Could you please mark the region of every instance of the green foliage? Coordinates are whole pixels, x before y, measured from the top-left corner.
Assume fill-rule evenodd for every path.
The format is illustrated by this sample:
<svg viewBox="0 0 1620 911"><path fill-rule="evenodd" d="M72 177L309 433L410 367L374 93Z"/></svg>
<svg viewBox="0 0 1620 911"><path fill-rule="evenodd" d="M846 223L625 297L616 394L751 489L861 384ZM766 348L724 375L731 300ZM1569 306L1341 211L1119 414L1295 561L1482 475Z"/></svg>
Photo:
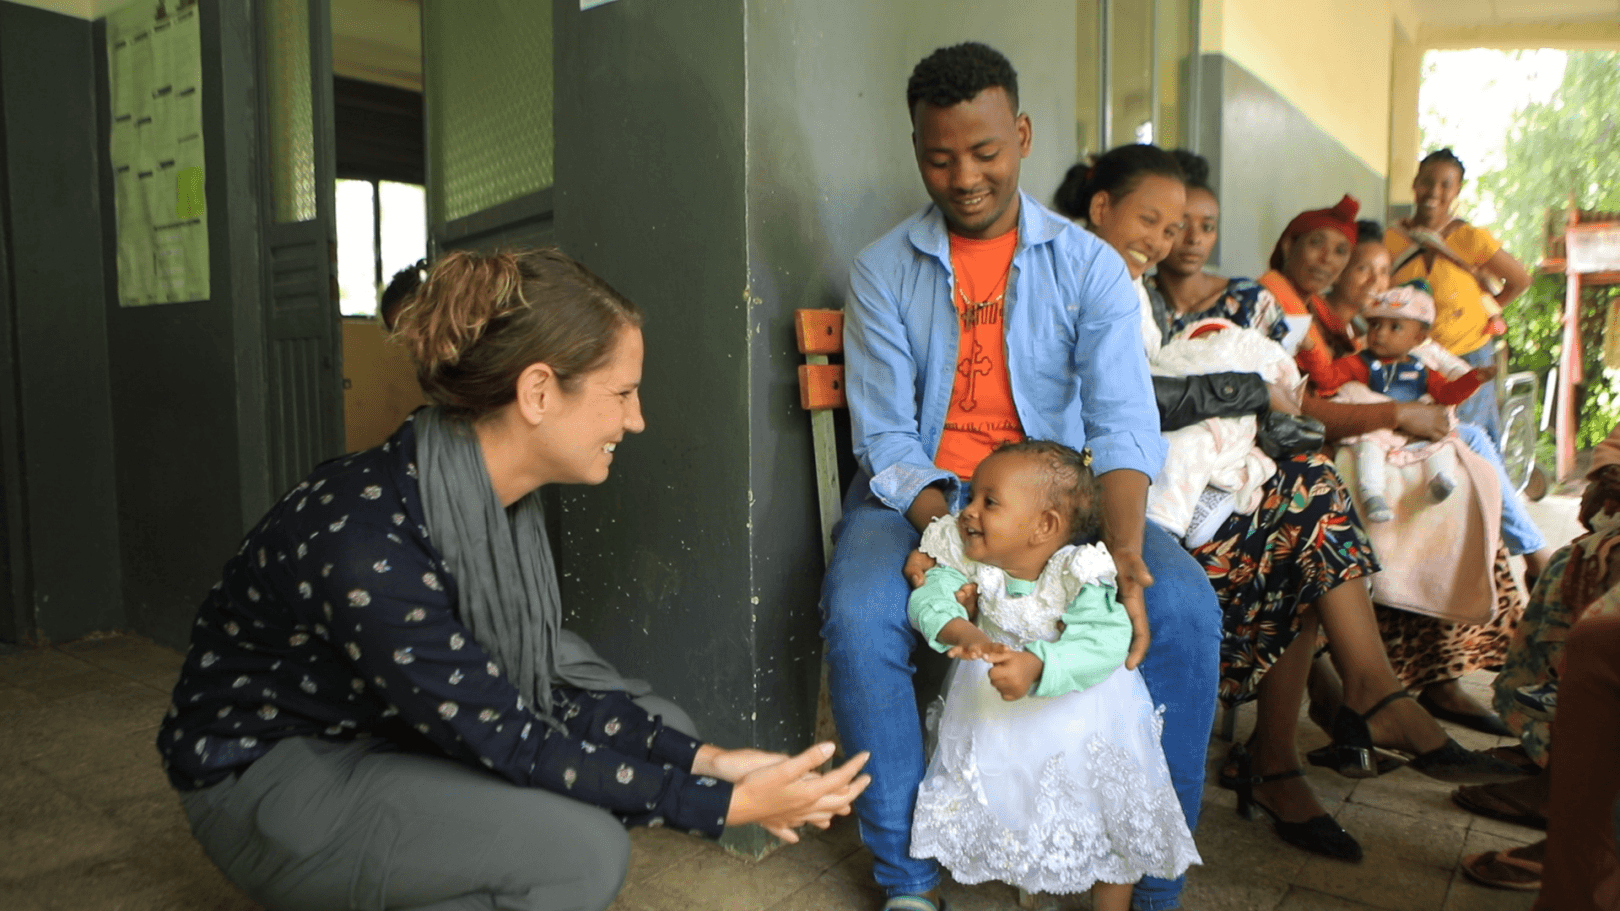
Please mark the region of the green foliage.
<svg viewBox="0 0 1620 911"><path fill-rule="evenodd" d="M1620 52L1569 52L1561 86L1546 103L1532 103L1516 113L1502 149L1506 165L1499 170L1469 175L1479 197L1498 213L1496 223L1485 225L1503 242L1504 248L1533 271L1542 259L1548 209L1563 213L1572 198L1580 209L1620 211L1620 119L1615 106L1620 97ZM1547 379L1547 371L1558 363L1562 347L1562 315L1566 290L1563 273L1537 276L1529 289L1506 310L1511 371L1530 370ZM1585 382L1577 391L1578 446L1588 446L1604 438L1620 419L1620 393L1602 365L1601 352L1603 319L1620 288L1594 288L1584 293L1581 307Z"/></svg>
<svg viewBox="0 0 1620 911"><path fill-rule="evenodd" d="M1507 250L1531 268L1541 259L1547 209L1565 209L1572 194L1581 209L1620 210L1620 122L1614 109L1620 96L1620 52L1570 52L1560 88L1547 103L1531 103L1517 113L1504 144L1505 168L1477 175L1476 193L1493 200L1499 223L1490 226Z"/></svg>

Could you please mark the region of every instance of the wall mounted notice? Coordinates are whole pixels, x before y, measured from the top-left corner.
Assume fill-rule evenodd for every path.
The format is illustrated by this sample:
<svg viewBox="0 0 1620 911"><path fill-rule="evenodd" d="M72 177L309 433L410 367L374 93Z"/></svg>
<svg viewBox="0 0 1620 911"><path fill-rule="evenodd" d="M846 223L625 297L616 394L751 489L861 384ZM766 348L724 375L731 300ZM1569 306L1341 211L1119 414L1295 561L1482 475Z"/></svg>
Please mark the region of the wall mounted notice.
<svg viewBox="0 0 1620 911"><path fill-rule="evenodd" d="M210 295L209 253L205 207L200 36L196 0L139 0L107 16L108 73L111 120L108 157L113 171L116 203L118 296L122 307L207 299Z"/></svg>

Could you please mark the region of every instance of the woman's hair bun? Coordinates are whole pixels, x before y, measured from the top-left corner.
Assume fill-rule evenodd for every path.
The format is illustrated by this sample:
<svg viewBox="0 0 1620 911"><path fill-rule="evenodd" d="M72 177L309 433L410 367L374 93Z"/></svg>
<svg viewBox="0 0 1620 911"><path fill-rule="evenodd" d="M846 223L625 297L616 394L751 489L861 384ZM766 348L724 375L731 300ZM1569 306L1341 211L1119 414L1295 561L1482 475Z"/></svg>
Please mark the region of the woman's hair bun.
<svg viewBox="0 0 1620 911"><path fill-rule="evenodd" d="M400 314L395 336L404 342L416 363L418 380L429 400L455 419L478 419L513 400L518 376L533 363L545 363L565 391L574 387L580 376L606 362L624 326L641 326L641 310L583 265L553 247L487 254L452 251L437 261Z"/></svg>

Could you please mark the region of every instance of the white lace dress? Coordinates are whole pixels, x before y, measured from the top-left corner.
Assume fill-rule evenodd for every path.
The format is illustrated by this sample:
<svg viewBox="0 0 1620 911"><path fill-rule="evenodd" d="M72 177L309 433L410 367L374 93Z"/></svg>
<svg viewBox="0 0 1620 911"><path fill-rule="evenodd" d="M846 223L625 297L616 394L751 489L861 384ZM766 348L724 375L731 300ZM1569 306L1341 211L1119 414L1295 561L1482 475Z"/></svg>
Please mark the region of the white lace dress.
<svg viewBox="0 0 1620 911"><path fill-rule="evenodd" d="M989 682L986 661L957 661L949 675L936 748L919 791L911 837L911 855L937 858L962 884L999 880L1033 892L1070 893L1087 890L1097 881L1128 885L1147 875L1170 879L1201 861L1171 782L1160 742L1161 722L1139 672L1121 667L1094 687L1050 698L1030 697L1006 703ZM964 559L954 523L936 522L924 536L922 550L979 583L979 627L994 640L1019 647L1035 639L1056 641L1058 620L1083 585L1114 582L1114 565L1101 545L1066 547L1051 559L1030 596L1009 597L1002 570Z"/></svg>

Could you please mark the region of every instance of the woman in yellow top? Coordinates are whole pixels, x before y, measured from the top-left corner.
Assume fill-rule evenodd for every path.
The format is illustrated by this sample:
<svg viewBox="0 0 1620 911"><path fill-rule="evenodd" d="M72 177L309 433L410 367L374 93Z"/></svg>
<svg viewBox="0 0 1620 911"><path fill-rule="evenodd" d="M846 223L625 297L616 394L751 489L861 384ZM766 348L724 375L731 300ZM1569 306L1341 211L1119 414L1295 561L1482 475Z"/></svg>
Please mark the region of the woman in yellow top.
<svg viewBox="0 0 1620 911"><path fill-rule="evenodd" d="M1393 258L1392 286L1417 278L1426 278L1434 292L1437 313L1430 337L1475 368L1492 364L1497 347L1489 323L1528 287L1531 278L1522 265L1486 230L1455 217L1452 211L1464 177L1464 166L1448 147L1423 157L1413 184L1415 203L1413 215L1391 226L1383 239ZM1498 408L1494 383L1485 385L1456 410L1458 419L1482 426L1500 448ZM1503 287L1493 293L1488 289L1499 280Z"/></svg>

